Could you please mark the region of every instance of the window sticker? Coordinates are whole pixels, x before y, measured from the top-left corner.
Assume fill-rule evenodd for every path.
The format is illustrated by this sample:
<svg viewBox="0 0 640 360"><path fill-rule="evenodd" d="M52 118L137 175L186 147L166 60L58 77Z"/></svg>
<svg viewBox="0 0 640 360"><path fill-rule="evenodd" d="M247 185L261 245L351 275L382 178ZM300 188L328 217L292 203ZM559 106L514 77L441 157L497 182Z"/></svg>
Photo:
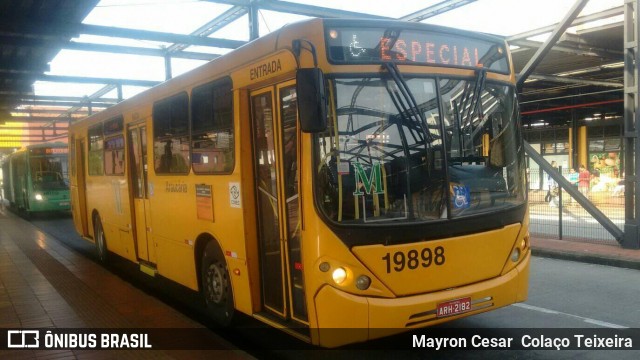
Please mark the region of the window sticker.
<svg viewBox="0 0 640 360"><path fill-rule="evenodd" d="M233 208L241 208L241 200L240 183L238 182L232 182L230 183L229 184L229 192L230 206Z"/></svg>
<svg viewBox="0 0 640 360"><path fill-rule="evenodd" d="M470 204L470 187L463 185L453 185L452 190L453 188L453 201L455 209L462 209L469 208Z"/></svg>
<svg viewBox="0 0 640 360"><path fill-rule="evenodd" d="M381 167L381 163L376 163L371 166L371 171L368 177L366 173L362 164L358 162L353 163L355 176L356 189L353 193L354 196L363 195L362 189L367 194L384 194L384 189L382 188Z"/></svg>
<svg viewBox="0 0 640 360"><path fill-rule="evenodd" d="M343 175L348 175L350 172L349 166L349 162L345 161L340 161L338 165L338 174Z"/></svg>

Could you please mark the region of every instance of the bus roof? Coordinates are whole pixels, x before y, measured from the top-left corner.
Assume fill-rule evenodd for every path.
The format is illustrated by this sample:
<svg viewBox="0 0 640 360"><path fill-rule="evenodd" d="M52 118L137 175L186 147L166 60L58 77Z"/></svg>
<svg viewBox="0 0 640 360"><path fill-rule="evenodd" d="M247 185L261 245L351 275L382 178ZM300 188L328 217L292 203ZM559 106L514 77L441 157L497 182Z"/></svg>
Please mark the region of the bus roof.
<svg viewBox="0 0 640 360"><path fill-rule="evenodd" d="M395 20L331 19L313 18L290 23L275 31L252 41L224 55L214 59L197 68L168 80L96 114L71 123L70 128L86 124L89 119L98 118L106 120L123 114L134 103L145 102L145 99L161 99L175 94L175 89L186 89L196 85L218 79L269 55L277 51L291 48L290 38L304 39L318 36L318 28L324 29L319 33L323 35L325 26L393 28L412 29L471 38L489 42L505 44L505 40L497 36L481 33L435 25ZM207 76L216 75L212 78L203 77L203 73ZM319 61L327 62L327 58L325 57Z"/></svg>

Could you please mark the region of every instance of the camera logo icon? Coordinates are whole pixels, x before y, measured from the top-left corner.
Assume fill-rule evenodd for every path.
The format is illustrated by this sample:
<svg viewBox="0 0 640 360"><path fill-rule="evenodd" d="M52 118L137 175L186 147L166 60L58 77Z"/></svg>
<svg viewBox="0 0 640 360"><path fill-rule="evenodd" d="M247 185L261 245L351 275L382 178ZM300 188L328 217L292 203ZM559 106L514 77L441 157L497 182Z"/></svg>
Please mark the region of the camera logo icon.
<svg viewBox="0 0 640 360"><path fill-rule="evenodd" d="M8 348L39 348L39 330L8 330L7 340Z"/></svg>

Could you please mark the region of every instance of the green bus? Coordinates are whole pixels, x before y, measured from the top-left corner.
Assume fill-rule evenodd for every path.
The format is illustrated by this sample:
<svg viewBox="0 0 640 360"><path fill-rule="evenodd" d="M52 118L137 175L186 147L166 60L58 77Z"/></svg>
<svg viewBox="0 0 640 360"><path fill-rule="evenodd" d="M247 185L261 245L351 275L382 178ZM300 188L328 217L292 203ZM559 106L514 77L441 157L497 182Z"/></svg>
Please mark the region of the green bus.
<svg viewBox="0 0 640 360"><path fill-rule="evenodd" d="M34 213L52 211L70 211L70 205L68 170L68 148L66 143L56 142L28 146L9 155L2 164L4 196L10 207L27 215Z"/></svg>

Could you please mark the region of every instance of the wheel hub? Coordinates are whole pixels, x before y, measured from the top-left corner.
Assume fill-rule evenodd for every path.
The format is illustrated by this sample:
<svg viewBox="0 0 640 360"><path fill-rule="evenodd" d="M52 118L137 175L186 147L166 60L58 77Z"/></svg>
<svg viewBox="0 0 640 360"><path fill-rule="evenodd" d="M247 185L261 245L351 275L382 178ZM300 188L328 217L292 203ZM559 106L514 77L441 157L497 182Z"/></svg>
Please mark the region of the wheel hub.
<svg viewBox="0 0 640 360"><path fill-rule="evenodd" d="M208 269L207 274L207 280L206 278L207 288L208 300L214 303L219 304L223 301L226 284L225 280L226 280L220 268L215 264L211 264Z"/></svg>

